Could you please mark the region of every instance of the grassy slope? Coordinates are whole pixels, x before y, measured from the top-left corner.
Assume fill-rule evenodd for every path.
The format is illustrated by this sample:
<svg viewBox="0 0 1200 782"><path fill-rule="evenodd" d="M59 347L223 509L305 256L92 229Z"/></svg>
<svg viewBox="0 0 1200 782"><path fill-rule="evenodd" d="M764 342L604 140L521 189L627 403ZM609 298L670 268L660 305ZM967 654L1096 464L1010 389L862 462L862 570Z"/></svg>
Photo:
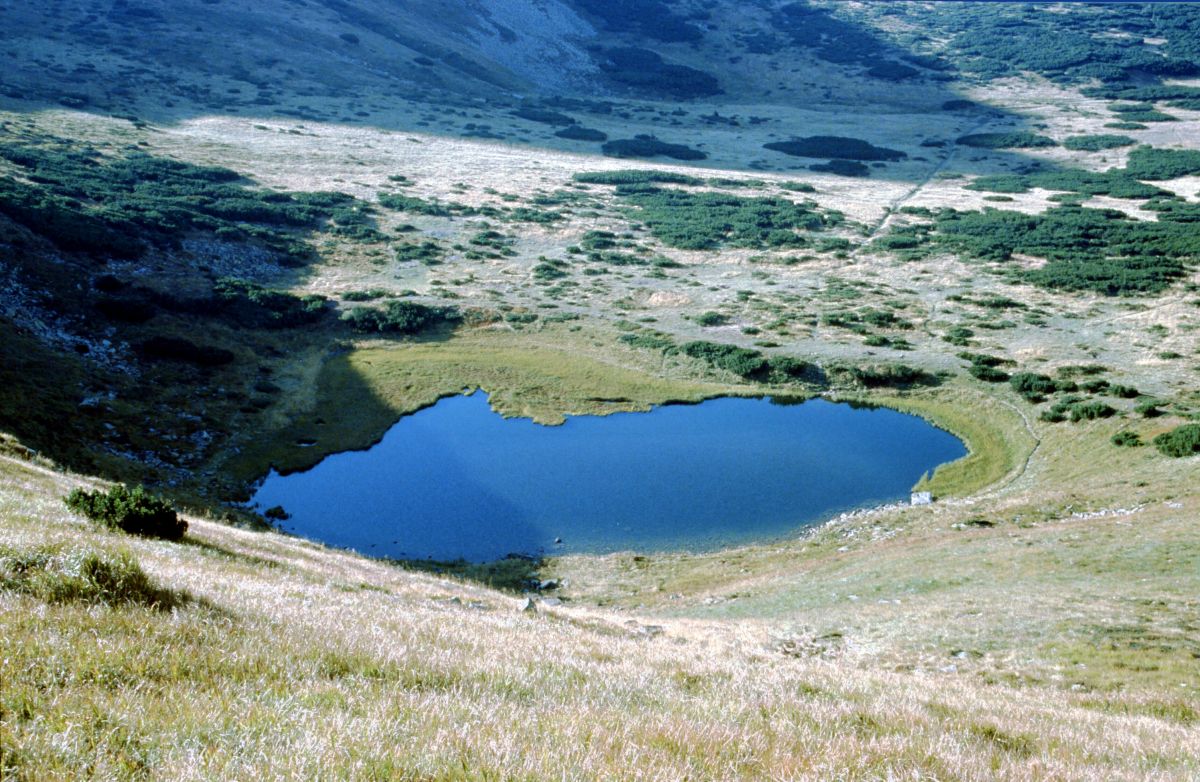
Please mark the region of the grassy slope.
<svg viewBox="0 0 1200 782"><path fill-rule="evenodd" d="M979 508L947 506L872 536L889 517L837 525L792 550L749 550L746 561L787 556L789 576L767 586L787 608L731 602L702 607L703 587L681 585L690 618L568 605L525 615L514 598L463 583L410 573L296 540L193 520L188 543L167 545L88 530L66 514L57 498L79 479L7 458L0 462L0 545L23 551L49 543L105 551L129 549L156 582L192 597L175 611L49 603L0 591L3 727L0 742L8 768L28 778L293 778L298 777L462 779L526 778L1189 779L1200 773L1194 666L1195 599L1183 589L1200 556L1194 528L1195 498L1174 509L1159 502L1134 515L951 531L948 523ZM969 594L944 580L955 562L988 585ZM1152 568L1155 575L1130 589L1120 581ZM978 632L957 658L946 646ZM1086 652L1087 669L1069 662ZM877 604L877 594L903 598Z"/></svg>
<svg viewBox="0 0 1200 782"><path fill-rule="evenodd" d="M25 551L47 544L107 551L128 548L158 583L194 597L174 612L50 602L0 589L0 768L28 778L381 778L1194 779L1200 775L1197 686L1200 461L1164 460L1151 449L1115 449L1107 440L1117 428L1134 428L1146 441L1178 418L1048 426L1006 390L956 382L934 393L872 399L928 416L968 439L975 456L937 472L929 487L950 502L841 519L802 540L704 555L578 557L551 561L541 575L563 578L565 606L526 617L510 595L400 570L274 535L255 535L196 520L188 545L149 543L90 531L65 515L58 497L79 479L11 460L0 461L0 544ZM564 226L516 227L518 259L472 264L456 256L436 269L380 263L380 249L323 245L324 263L296 286L326 294L377 286L450 294L463 305L495 306L488 288L501 289L504 303L533 310L553 303L584 316L588 331L475 332L465 340L345 353L322 367L319 351L291 356L277 377L290 393L263 415L286 435L271 442L249 430L232 472L252 475L265 461L292 467L328 451L366 444L399 415L469 385L488 388L500 412L552 420L564 411L595 412L740 389L697 376L697 370L619 347L600 320L651 315L673 336L750 343L736 328L754 325L790 353L822 360L863 360L878 353L854 334L807 323L823 313L899 300L915 350L881 354L935 370L963 370L944 334L958 324L978 330L972 349L1010 356L1032 370L1096 361L1114 368L1112 378L1179 402L1195 401L1195 287L1147 301L1068 296L1012 285L955 259L935 258L916 266L865 251L783 264L734 251L705 255L671 252L638 233L638 241L687 265L664 280L621 269L572 290L564 301L528 279L533 259L577 241L585 228L630 229L608 190L592 188L594 199ZM390 100L369 109L373 128L262 118L269 110L243 106L245 118L207 117L144 131L115 120L61 111L4 113L9 132L25 126L244 170L269 187L345 190L371 200L397 171L417 181L411 194L481 205L566 188L574 171L632 164L542 150L531 166L528 149L463 140L455 114ZM842 210L873 236L910 220L897 207L988 206L960 174L999 173L1031 159L1083 164L1068 152L936 154L915 142L1009 127L947 114L895 114L857 77L819 71L839 100L757 106L696 105L691 114L750 112L774 118L757 130L694 123L676 131L665 111L631 119L583 118L616 136L653 131L707 145L711 166L741 169L778 133L849 133L910 150L913 159L864 182L789 170L761 176L813 180L821 207ZM1111 118L1102 103L1035 81L979 86L974 98L1045 121L1054 137L1097 131ZM997 314L947 297L963 292L1015 295L1048 321L983 329ZM510 116L485 116L513 142L595 152ZM447 245L473 235L476 221L384 215L387 228L410 220ZM1141 142L1193 145L1196 114L1135 135ZM719 332L700 330L690 317L717 308L739 324ZM944 90L911 86L903 103L937 106ZM354 110L341 99L304 96L332 117ZM1029 193L1009 205L1029 212L1047 208L1046 193ZM1087 161L1092 168L1122 162L1116 151Z"/></svg>

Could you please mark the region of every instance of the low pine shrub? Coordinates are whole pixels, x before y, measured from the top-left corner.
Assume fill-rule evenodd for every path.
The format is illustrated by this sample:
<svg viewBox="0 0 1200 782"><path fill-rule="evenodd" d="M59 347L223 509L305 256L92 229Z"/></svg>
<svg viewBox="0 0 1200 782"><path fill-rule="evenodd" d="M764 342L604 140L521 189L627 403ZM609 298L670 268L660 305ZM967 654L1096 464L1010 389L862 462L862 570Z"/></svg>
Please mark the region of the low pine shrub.
<svg viewBox="0 0 1200 782"><path fill-rule="evenodd" d="M1185 424L1155 437L1153 443L1159 451L1168 456L1178 458L1190 456L1200 453L1200 424Z"/></svg>
<svg viewBox="0 0 1200 782"><path fill-rule="evenodd" d="M75 489L64 500L68 508L107 528L121 530L127 533L170 540L180 540L186 532L188 523L180 518L172 506L160 497L149 493L141 486L131 488L118 484L108 491Z"/></svg>

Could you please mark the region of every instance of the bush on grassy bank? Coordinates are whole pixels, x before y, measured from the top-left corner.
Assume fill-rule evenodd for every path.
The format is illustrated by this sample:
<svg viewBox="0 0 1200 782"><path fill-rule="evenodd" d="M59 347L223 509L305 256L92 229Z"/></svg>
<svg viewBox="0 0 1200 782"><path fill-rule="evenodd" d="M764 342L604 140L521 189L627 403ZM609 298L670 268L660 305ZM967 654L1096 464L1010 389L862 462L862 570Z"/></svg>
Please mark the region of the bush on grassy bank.
<svg viewBox="0 0 1200 782"><path fill-rule="evenodd" d="M173 540L180 540L187 531L187 522L180 518L172 506L161 497L150 494L141 486L131 488L118 484L108 491L75 489L63 499L69 509L107 528L144 536Z"/></svg>

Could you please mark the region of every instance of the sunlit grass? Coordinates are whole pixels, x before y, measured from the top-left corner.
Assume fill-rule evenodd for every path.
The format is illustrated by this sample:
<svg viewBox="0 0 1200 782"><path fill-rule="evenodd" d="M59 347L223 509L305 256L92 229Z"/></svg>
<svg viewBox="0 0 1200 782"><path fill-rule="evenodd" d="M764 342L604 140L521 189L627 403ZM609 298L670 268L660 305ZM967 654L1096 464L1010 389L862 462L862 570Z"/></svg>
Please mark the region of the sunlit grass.
<svg viewBox="0 0 1200 782"><path fill-rule="evenodd" d="M132 601L55 601L24 589L0 588L1 745L7 770L20 779L110 778L599 779L813 779L1191 779L1199 772L1194 693L1194 576L1200 544L1188 519L1196 504L1174 509L1161 503L1135 516L1078 520L1066 506L1030 505L1027 498L934 506L846 520L799 542L695 556L577 558L559 563L570 579L564 606L524 614L517 599L462 581L415 573L273 534L241 531L194 518L184 544L138 539L92 528L69 514L59 499L78 480L7 458L0 465L0 544L8 551L123 549L156 587L193 596L167 613ZM982 516L997 526L963 525ZM1135 572L1154 576L1131 588Z"/></svg>

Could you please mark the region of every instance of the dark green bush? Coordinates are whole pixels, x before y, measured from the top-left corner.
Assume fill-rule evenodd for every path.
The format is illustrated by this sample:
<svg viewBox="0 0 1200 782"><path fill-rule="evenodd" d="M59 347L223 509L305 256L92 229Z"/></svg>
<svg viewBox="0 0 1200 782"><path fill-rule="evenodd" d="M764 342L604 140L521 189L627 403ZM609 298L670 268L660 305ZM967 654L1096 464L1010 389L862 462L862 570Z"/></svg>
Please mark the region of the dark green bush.
<svg viewBox="0 0 1200 782"><path fill-rule="evenodd" d="M793 156L860 161L899 161L908 156L902 151L876 146L864 140L850 137L832 136L811 136L787 141L766 143L764 148Z"/></svg>
<svg viewBox="0 0 1200 782"><path fill-rule="evenodd" d="M840 176L862 178L870 176L870 168L862 162L842 159L833 159L826 163L810 165L808 168L813 171L832 174Z"/></svg>
<svg viewBox="0 0 1200 782"><path fill-rule="evenodd" d="M110 159L54 139L52 144L39 147L0 143L0 157L20 168L33 185L0 177L0 211L66 250L137 258L148 244L174 244L187 231L205 230L236 238L251 234L282 250L287 243L279 228L314 228L356 202L351 196L339 193L285 193L255 189L242 181L239 174L229 169L199 166L137 152L124 158Z"/></svg>
<svg viewBox="0 0 1200 782"><path fill-rule="evenodd" d="M1161 416L1162 412L1159 406L1163 403L1155 399L1148 399L1137 404L1134 409L1136 413L1146 418L1153 418Z"/></svg>
<svg viewBox="0 0 1200 782"><path fill-rule="evenodd" d="M561 261L545 261L537 264L533 267L532 272L534 279L541 281L549 281L562 278L569 276L569 273L565 270L566 264Z"/></svg>
<svg viewBox="0 0 1200 782"><path fill-rule="evenodd" d="M656 332L654 333L624 334L619 337L620 341L632 347L663 351L669 351L675 347L674 341L667 335Z"/></svg>
<svg viewBox="0 0 1200 782"><path fill-rule="evenodd" d="M713 311L708 311L696 316L695 321L698 325L705 327L713 327L725 325L729 323L729 319L726 315Z"/></svg>
<svg viewBox="0 0 1200 782"><path fill-rule="evenodd" d="M1158 450L1165 455L1172 457L1179 458L1190 456L1200 453L1200 424L1184 424L1168 432L1162 433L1154 438L1153 443Z"/></svg>
<svg viewBox="0 0 1200 782"><path fill-rule="evenodd" d="M1006 372L995 367L979 364L973 364L969 367L968 371L972 376L982 381L994 383L1005 382L1010 380L1010 375Z"/></svg>
<svg viewBox="0 0 1200 782"><path fill-rule="evenodd" d="M1098 134L1094 135L1085 135L1069 137L1063 140L1063 148L1074 151L1098 151L1130 146L1136 143L1134 139L1128 136L1112 134Z"/></svg>
<svg viewBox="0 0 1200 782"><path fill-rule="evenodd" d="M922 370L903 364L878 363L863 365L833 365L828 370L829 375L840 382L847 382L870 388L879 387L904 388L923 385L936 385L940 382L938 378Z"/></svg>
<svg viewBox="0 0 1200 782"><path fill-rule="evenodd" d="M1114 434L1111 438L1111 442L1118 447L1137 447L1143 445L1140 436L1134 432L1126 430Z"/></svg>
<svg viewBox="0 0 1200 782"><path fill-rule="evenodd" d="M715 249L724 245L760 249L771 247L789 247L802 246L807 243L797 230L816 230L834 222L832 215L823 215L815 211L812 206L777 197L748 197L716 192L694 192L675 189L649 188L624 195L626 199L639 209L633 215L646 225L658 239L669 246L681 249Z"/></svg>
<svg viewBox="0 0 1200 782"><path fill-rule="evenodd" d="M619 33L635 33L664 42L685 42L701 40L703 32L670 8L670 3L663 0L577 0L576 4L602 21L606 30Z"/></svg>
<svg viewBox="0 0 1200 782"><path fill-rule="evenodd" d="M180 540L187 531L187 522L180 518L172 506L160 497L149 493L140 485L132 489L123 485L118 485L107 491L75 489L64 500L68 508L103 526L133 534L170 540Z"/></svg>
<svg viewBox="0 0 1200 782"><path fill-rule="evenodd" d="M401 194L379 193L378 198L380 206L393 210L438 217L463 216L471 216L479 214L479 209L454 202L446 203L435 201L427 201L420 198Z"/></svg>
<svg viewBox="0 0 1200 782"><path fill-rule="evenodd" d="M674 184L697 186L704 184L704 180L698 177L671 172L648 170L616 170L599 172L582 172L574 174L572 178L578 182L590 184L612 185L631 184L651 184L655 183Z"/></svg>
<svg viewBox="0 0 1200 782"><path fill-rule="evenodd" d="M577 125L571 125L555 132L554 136L561 138L589 142L605 142L608 138L607 134L598 130Z"/></svg>
<svg viewBox="0 0 1200 782"><path fill-rule="evenodd" d="M1155 181L1171 179L1200 173L1200 151L1180 149L1158 149L1142 145L1131 152L1125 169L1128 174L1138 179Z"/></svg>
<svg viewBox="0 0 1200 782"><path fill-rule="evenodd" d="M826 381L824 374L816 364L789 356L773 356L768 359L768 375L770 382L778 384L797 381L814 384L822 384Z"/></svg>
<svg viewBox="0 0 1200 782"><path fill-rule="evenodd" d="M602 145L601 150L604 155L619 158L651 158L660 156L685 161L703 160L707 158L707 153L679 144L665 142L649 135L639 135L632 139L621 139L609 141Z"/></svg>
<svg viewBox="0 0 1200 782"><path fill-rule="evenodd" d="M461 319L459 312L451 307L434 307L406 301L389 301L382 308L356 307L343 314L341 319L348 323L354 330L369 333L385 333L411 335L440 324L454 322Z"/></svg>
<svg viewBox="0 0 1200 782"><path fill-rule="evenodd" d="M1021 372L1013 375L1010 379L1010 385L1018 394L1030 401L1039 401L1047 394L1053 393L1057 390L1054 380L1047 375L1027 372Z"/></svg>
<svg viewBox="0 0 1200 782"><path fill-rule="evenodd" d="M980 212L959 213L948 210L939 215L932 241L979 259L998 262L1008 261L1016 253L1047 259L1047 263L1039 269L1012 272L1021 278L1043 287L1070 290L1089 290L1113 296L1159 292L1184 273L1184 260L1200 256L1200 236L1182 213L1154 221L1136 220L1117 210L1060 207L1035 215L991 209Z"/></svg>
<svg viewBox="0 0 1200 782"><path fill-rule="evenodd" d="M761 352L732 345L700 341L693 341L681 345L679 350L687 356L701 360L714 367L728 371L736 375L749 379L762 379L769 368L768 362Z"/></svg>
<svg viewBox="0 0 1200 782"><path fill-rule="evenodd" d="M214 284L214 295L225 314L233 319L240 325L253 328L290 328L317 322L326 314L328 301L324 297L316 294L298 297L289 293L270 290L253 282L232 278L221 278Z"/></svg>
<svg viewBox="0 0 1200 782"><path fill-rule="evenodd" d="M1115 414L1115 409L1108 405L1097 400L1087 402L1082 402L1072 405L1069 412L1071 421L1076 422L1084 420L1090 420L1109 417Z"/></svg>
<svg viewBox="0 0 1200 782"><path fill-rule="evenodd" d="M957 141L960 145L977 148L996 149L1023 148L1040 148L1056 146L1056 142L1048 137L1025 131L1015 131L1003 133L981 133L962 136Z"/></svg>
<svg viewBox="0 0 1200 782"><path fill-rule="evenodd" d="M943 335L943 339L950 344L958 346L966 346L970 343L970 339L976 334L973 330L964 326L955 326L950 329Z"/></svg>

